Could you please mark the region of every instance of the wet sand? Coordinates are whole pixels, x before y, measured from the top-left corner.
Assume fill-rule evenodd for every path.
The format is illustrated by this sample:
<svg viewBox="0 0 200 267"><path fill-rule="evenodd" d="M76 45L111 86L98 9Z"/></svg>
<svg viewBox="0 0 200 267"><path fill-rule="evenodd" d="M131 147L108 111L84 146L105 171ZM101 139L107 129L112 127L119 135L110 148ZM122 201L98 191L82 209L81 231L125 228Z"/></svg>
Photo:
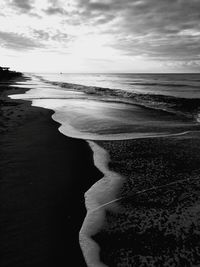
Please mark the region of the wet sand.
<svg viewBox="0 0 200 267"><path fill-rule="evenodd" d="M6 85L1 84L0 90L1 115L0 128L1 132L0 151L0 169L1 173L0 186L0 248L1 254L0 265L9 267L18 266L22 267L33 266L86 266L79 244L79 232L86 213L84 199L84 193L103 175L94 167L93 160L93 155L91 150L86 142L81 140L68 138L58 131L59 124L51 119L53 112L42 108L32 107L29 101L12 100L6 97L9 94L24 93L26 89L18 88L9 89Z"/></svg>
<svg viewBox="0 0 200 267"><path fill-rule="evenodd" d="M197 131L178 136L149 138L119 141L95 141L94 145L90 142L91 148L82 140L68 138L58 132L59 124L53 121L51 117L53 112L45 109L30 106L30 102L17 100L3 99L1 158L1 167L3 171L1 202L2 224L5 230L2 234L1 250L4 254L1 266L54 266L61 265L86 266L78 242L81 226L84 234L90 234L88 243L84 243L82 249L86 251L85 255L90 257L92 266L196 266L200 264L200 229L199 225L200 217L200 186L199 179L200 171L199 167L200 135ZM93 205L85 224L81 224L86 216L84 194L87 190L86 203L91 199ZM93 184L103 176L94 166L92 149L100 159L96 160L96 166L104 173L105 177L97 183L98 188ZM108 171L106 160L106 154L96 147L95 143L107 151L110 159ZM23 89L18 88L9 90L9 94L24 93ZM100 250L93 244L94 252L100 255L91 254L91 240L99 246ZM120 180L120 187L115 185L114 179ZM93 211L97 214L91 219ZM101 265L98 261L100 256Z"/></svg>
<svg viewBox="0 0 200 267"><path fill-rule="evenodd" d="M200 262L200 170L200 159L199 155L200 149L200 134L197 132L175 137L151 138L110 142L112 141L97 142L100 146L109 151L110 157L110 161L109 166L110 170L116 172L124 177L123 184L116 196L116 201L102 207L105 217L100 228L90 237L100 246L100 258L102 263L109 267L126 266L199 266Z"/></svg>

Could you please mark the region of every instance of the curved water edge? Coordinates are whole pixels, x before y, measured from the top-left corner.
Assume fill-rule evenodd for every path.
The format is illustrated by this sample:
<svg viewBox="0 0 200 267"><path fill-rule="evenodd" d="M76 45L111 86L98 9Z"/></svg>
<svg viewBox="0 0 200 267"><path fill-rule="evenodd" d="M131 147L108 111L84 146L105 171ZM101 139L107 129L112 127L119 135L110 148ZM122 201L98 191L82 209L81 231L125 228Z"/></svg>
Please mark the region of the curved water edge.
<svg viewBox="0 0 200 267"><path fill-rule="evenodd" d="M156 137L161 137L181 135L195 130L199 130L199 123L177 117L173 115L169 115L168 113L160 113L156 111L144 110L140 107L119 103L107 103L90 99L74 98L69 97L68 99L43 99L33 98L31 93L33 89L31 89L29 98L28 94L22 95L12 95L11 98L16 99L20 99L32 101L32 106L46 108L54 111L52 118L61 124L59 131L65 135L74 138L89 140L121 140Z"/></svg>
<svg viewBox="0 0 200 267"><path fill-rule="evenodd" d="M103 267L107 266L100 261L99 254L100 249L96 242L90 237L96 233L101 226L104 220L105 215L105 211L103 205L112 201L115 197L116 193L120 187L120 186L123 181L123 177L114 172L109 170L108 165L109 160L109 156L108 152L98 145L92 141L88 141L89 144L93 151L94 155L94 163L97 168L104 174L104 177L93 185L85 194L85 202L87 213L79 234L79 238L81 247L88 267ZM117 203L112 203L114 204L109 206L110 209L116 208Z"/></svg>
<svg viewBox="0 0 200 267"><path fill-rule="evenodd" d="M187 88L184 95L182 91L176 91L177 95L174 95L174 91L171 85L168 81L167 86L169 87L168 92L170 94L165 94L162 88L153 92L149 91L144 87L146 91L137 91L136 87L124 89L120 89L106 87L100 87L71 83L69 83L44 79L42 76L33 75L32 80L28 82L28 84L32 89L32 95L30 91L29 91L23 96L27 98L46 99L46 100L54 98L61 99L68 99L74 97L72 96L74 93L76 100L77 97L85 99L91 99L99 101L121 103L132 105L136 105L142 108L146 108L150 110L154 110L163 111L169 114L172 114L184 117L194 121L198 121L199 112L200 108L200 94L197 89L194 94L191 91L191 87ZM22 86L27 87L27 83L24 86L22 83L18 83L13 86Z"/></svg>
<svg viewBox="0 0 200 267"><path fill-rule="evenodd" d="M78 117L75 116L77 111L73 114L69 114L70 109L68 109L68 118L64 117L62 111L59 107L60 103L55 103L51 105L50 101L46 102L42 99L34 98L37 94L42 92L44 95L49 92L51 92L51 96L57 97L64 94L69 96L71 100L71 95L75 93L75 91L63 91L62 93L57 90L53 91L53 89L44 88L36 89L35 88L28 91L23 95L17 95L9 96L12 98L32 101L32 106L41 107L55 111L51 118L60 124L59 131L63 134L70 137L87 140L94 154L94 165L104 174L103 178L93 185L85 194L85 202L87 213L79 234L79 239L82 251L86 262L89 267L107 267L102 263L101 263L99 255L100 249L96 242L90 237L95 234L101 226L105 217L105 209L115 209L119 206L116 200L116 194L122 183L124 178L115 172L109 170L108 166L109 158L108 152L94 142L96 140L116 140L137 139L146 138L165 137L182 135L195 131L193 130L179 131L174 133L164 132L142 132L144 133L138 132L123 132L119 133L115 132L114 134L110 132L105 134L99 134L97 130L96 132L82 131L81 127L79 128L73 125L73 120ZM84 115L83 119L87 118L87 111ZM84 94L81 92L76 92L79 94ZM36 87L39 87L38 82ZM67 105L71 103L68 101Z"/></svg>
<svg viewBox="0 0 200 267"><path fill-rule="evenodd" d="M120 186L123 181L123 177L114 172L110 171L108 167L109 159L109 155L107 151L99 146L95 142L87 140L83 135L81 139L85 139L88 143L92 150L94 154L94 163L97 168L104 174L103 178L94 184L85 194L85 204L87 213L79 233L79 241L86 263L90 267L107 267L100 260L100 248L96 242L90 237L96 233L101 226L104 220L104 210L103 206L108 203L112 202ZM62 123L56 115L56 111L54 110L54 114L51 116L53 120L57 122L61 125L58 129L61 133L67 136L80 139L80 132L77 137L75 129L69 125L66 133L66 128L62 128ZM113 203L113 205L109 205L109 208L113 208L117 206L117 203ZM34 103L34 99L32 102L32 106L40 106ZM122 136L121 138L116 140L121 140ZM13 96L8 96L11 98Z"/></svg>
<svg viewBox="0 0 200 267"><path fill-rule="evenodd" d="M118 208L118 203L116 197L116 195L124 179L125 178L115 172L109 170L108 164L110 160L109 153L104 149L98 145L93 141L98 140L105 140L107 141L135 139L154 138L175 136L179 136L187 134L194 131L187 131L178 133L161 135L157 134L153 135L145 135L141 136L141 134L137 135L131 134L125 135L121 134L117 135L108 135L102 139L99 135L96 136L90 139L89 139L87 134L85 135L77 131L72 127L68 124L65 128L62 121L57 114L56 110L44 107L53 111L52 119L60 124L60 126L58 129L63 135L74 138L86 140L91 148L94 154L94 163L97 168L104 174L103 178L94 184L85 194L85 204L87 212L81 228L79 234L79 241L86 263L90 267L109 267L100 261L100 247L92 238L93 235L98 232L102 225L104 221L105 215L105 210L111 209L112 210ZM32 100L32 106L41 107Z"/></svg>

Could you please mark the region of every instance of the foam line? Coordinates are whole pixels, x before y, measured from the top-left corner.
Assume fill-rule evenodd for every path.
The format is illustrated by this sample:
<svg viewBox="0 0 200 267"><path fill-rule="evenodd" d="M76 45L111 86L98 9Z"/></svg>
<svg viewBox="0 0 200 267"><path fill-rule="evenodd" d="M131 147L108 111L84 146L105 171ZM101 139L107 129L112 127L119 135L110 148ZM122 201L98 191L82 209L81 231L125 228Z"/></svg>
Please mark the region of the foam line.
<svg viewBox="0 0 200 267"><path fill-rule="evenodd" d="M100 262L99 255L100 248L94 241L91 236L96 233L101 226L104 220L105 216L105 209L103 209L103 204L110 202L114 199L117 192L123 180L123 177L114 172L109 170L108 166L109 158L108 152L93 142L90 141L88 142L94 153L94 163L97 168L104 174L104 177L92 186L85 194L85 203L87 210L87 214L84 221L81 229L79 235L80 244L88 267L103 267L107 266ZM108 208L116 208L117 204L115 202L114 205ZM101 210L97 208L101 206Z"/></svg>

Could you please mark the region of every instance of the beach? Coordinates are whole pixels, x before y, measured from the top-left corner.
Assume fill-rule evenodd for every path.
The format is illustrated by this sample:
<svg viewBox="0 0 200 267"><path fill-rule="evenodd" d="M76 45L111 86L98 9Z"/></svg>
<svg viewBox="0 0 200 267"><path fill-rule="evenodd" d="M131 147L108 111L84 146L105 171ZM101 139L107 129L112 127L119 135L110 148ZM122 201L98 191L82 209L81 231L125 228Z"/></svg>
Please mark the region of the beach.
<svg viewBox="0 0 200 267"><path fill-rule="evenodd" d="M87 199L88 214L83 224L81 232L86 241L82 246L90 266L198 266L200 253L199 248L199 239L200 201L199 197L200 187L199 177L200 173L199 167L200 135L197 131L192 133L176 136L117 141L97 141L98 146L109 152L109 161L108 165L109 171L104 172L105 176L86 193ZM97 204L92 206L89 199L95 199ZM92 248L84 250L86 244ZM95 254L96 250L99 254L99 259Z"/></svg>
<svg viewBox="0 0 200 267"><path fill-rule="evenodd" d="M107 266L198 266L200 257L199 244L199 238L200 202L199 195L200 187L199 178L200 172L199 168L200 164L199 154L200 148L200 133L194 133L176 137L154 138L123 141L107 142L101 142L100 145L110 152L110 169L125 177L122 185L116 196L116 201L102 207L104 210L105 218L100 229L92 237L99 245L102 249L100 253L102 262Z"/></svg>
<svg viewBox="0 0 200 267"><path fill-rule="evenodd" d="M86 266L79 244L78 239L79 230L86 213L84 199L84 193L103 175L93 166L93 157L92 152L87 143L81 140L68 138L60 133L58 129L59 124L52 120L51 116L53 112L42 108L31 107L31 101L12 100L7 97L8 94L13 94L22 93L27 90L23 88L10 88L5 84L1 84L1 140L0 159L1 179L0 210L1 216L0 223L1 234L0 249L1 253L0 266L56 266L67 265L72 262L74 266Z"/></svg>
<svg viewBox="0 0 200 267"><path fill-rule="evenodd" d="M162 266L197 266L200 262L199 240L200 201L199 197L200 185L199 181L200 169L199 153L200 149L200 127L196 119L198 106L193 106L195 99L189 99L181 104L181 99L172 99L177 106L168 105L174 111L157 110L158 103L152 102L156 109L128 103L121 97L121 102L106 95L101 98L93 94L100 88L90 88L80 85L78 89L72 84L58 84L46 82L34 76L29 80L20 81L11 87L2 84L1 97L2 108L1 135L1 171L3 179L1 181L1 221L2 229L1 250L3 254L1 266L50 266L65 265L97 267ZM157 96L149 95L148 102L151 97L155 100ZM117 93L111 90L112 95ZM178 106L178 112L174 113ZM190 115L188 109L192 110ZM106 94L110 92L108 88Z"/></svg>

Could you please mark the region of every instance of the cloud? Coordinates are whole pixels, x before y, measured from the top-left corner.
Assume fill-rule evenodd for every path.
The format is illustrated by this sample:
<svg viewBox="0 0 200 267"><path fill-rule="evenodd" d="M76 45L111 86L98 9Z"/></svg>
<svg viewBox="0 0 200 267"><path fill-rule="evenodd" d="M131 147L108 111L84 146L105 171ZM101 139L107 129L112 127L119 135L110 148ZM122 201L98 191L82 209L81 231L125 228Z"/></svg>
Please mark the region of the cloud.
<svg viewBox="0 0 200 267"><path fill-rule="evenodd" d="M111 47L120 51L120 53L131 56L140 55L149 58L161 60L171 59L182 60L198 58L200 53L200 37L199 33L200 21L200 1L196 0L123 0L72 0L72 6L67 2L63 0L48 0L48 6L42 9L46 15L63 16L67 25L74 25L74 27L84 27L85 24L88 28L88 32L108 36L107 44ZM52 40L56 41L68 40L68 34L58 30L52 34L46 31L40 31L36 29L35 36L40 40ZM13 4L22 10L30 11L32 7L32 0L12 0ZM34 42L29 40L27 44Z"/></svg>
<svg viewBox="0 0 200 267"><path fill-rule="evenodd" d="M33 32L34 37L37 39L43 40L47 40L51 37L50 36L49 32L42 30L40 30L34 29Z"/></svg>
<svg viewBox="0 0 200 267"><path fill-rule="evenodd" d="M0 32L0 38L2 46L18 50L29 50L45 46L47 52L51 48L61 51L63 49L64 53L77 50L76 46L82 45L80 40L90 40L91 49L96 47L107 48L115 55L131 59L139 56L144 60L150 60L161 62L182 62L186 66L194 65L199 66L200 56L200 34L199 30L200 26L200 0L66 0L9 0L1 3L0 4L2 13L7 15L4 17L0 17L0 22L5 21L4 26L5 30ZM19 12L28 18L23 25L23 18L19 16ZM14 19L13 24L10 26L9 16ZM11 12L6 12L7 8L12 6ZM98 42L95 41L95 36L98 36ZM12 12L14 7L17 12Z"/></svg>
<svg viewBox="0 0 200 267"><path fill-rule="evenodd" d="M33 29L32 32L32 34L36 40L49 42L50 41L55 41L60 43L65 42L71 42L74 38L74 37L64 32L59 31L61 30L51 31L38 30ZM50 47L50 44L49 45Z"/></svg>
<svg viewBox="0 0 200 267"><path fill-rule="evenodd" d="M12 0L11 2L11 6L12 5L17 8L23 12L29 12L32 8L32 1L30 0Z"/></svg>
<svg viewBox="0 0 200 267"><path fill-rule="evenodd" d="M89 9L92 10L104 11L105 12L110 10L111 8L112 10L112 6L106 3L98 2L90 2L88 5Z"/></svg>
<svg viewBox="0 0 200 267"><path fill-rule="evenodd" d="M199 33L200 21L200 1L194 0L186 1L188 0L125 0L93 1L85 0L79 2L79 6L87 14L88 20L94 21L94 17L101 17L101 19L96 19L96 24L109 23L109 27L105 27L101 32L112 35L112 42L110 45L114 48L120 50L123 54L134 55L140 54L147 57L163 59L175 59L179 60L188 58L194 58L200 56L200 37ZM111 17L114 13L115 18Z"/></svg>
<svg viewBox="0 0 200 267"><path fill-rule="evenodd" d="M66 9L64 8L68 7L68 1L63 1L62 3L62 0L48 0L48 5L49 5L46 9L42 10L48 15L67 15L68 13ZM75 1L77 0L73 0Z"/></svg>
<svg viewBox="0 0 200 267"><path fill-rule="evenodd" d="M67 33L63 33L63 32L58 31L52 35L51 38L51 39L55 41L62 42L70 41L74 38L73 37L68 35Z"/></svg>
<svg viewBox="0 0 200 267"><path fill-rule="evenodd" d="M62 0L48 0L51 5L45 12L49 15L66 15L66 22L78 26L89 25L91 34L107 35L108 39L107 43L111 47L118 50L122 55L135 56L140 55L144 57L159 61L172 60L181 61L199 59L200 51L200 37L199 33L200 21L200 1L196 0L117 0L74 0L76 8L72 13L66 11L67 9L65 5L61 5Z"/></svg>
<svg viewBox="0 0 200 267"><path fill-rule="evenodd" d="M4 32L0 31L0 36L1 46L11 49L19 51L31 50L36 48L40 48L44 46L43 45L35 40L16 33L8 32Z"/></svg>
<svg viewBox="0 0 200 267"><path fill-rule="evenodd" d="M58 15L56 14L64 15L68 13L62 8L58 7L50 7L45 10L43 11L48 15Z"/></svg>

